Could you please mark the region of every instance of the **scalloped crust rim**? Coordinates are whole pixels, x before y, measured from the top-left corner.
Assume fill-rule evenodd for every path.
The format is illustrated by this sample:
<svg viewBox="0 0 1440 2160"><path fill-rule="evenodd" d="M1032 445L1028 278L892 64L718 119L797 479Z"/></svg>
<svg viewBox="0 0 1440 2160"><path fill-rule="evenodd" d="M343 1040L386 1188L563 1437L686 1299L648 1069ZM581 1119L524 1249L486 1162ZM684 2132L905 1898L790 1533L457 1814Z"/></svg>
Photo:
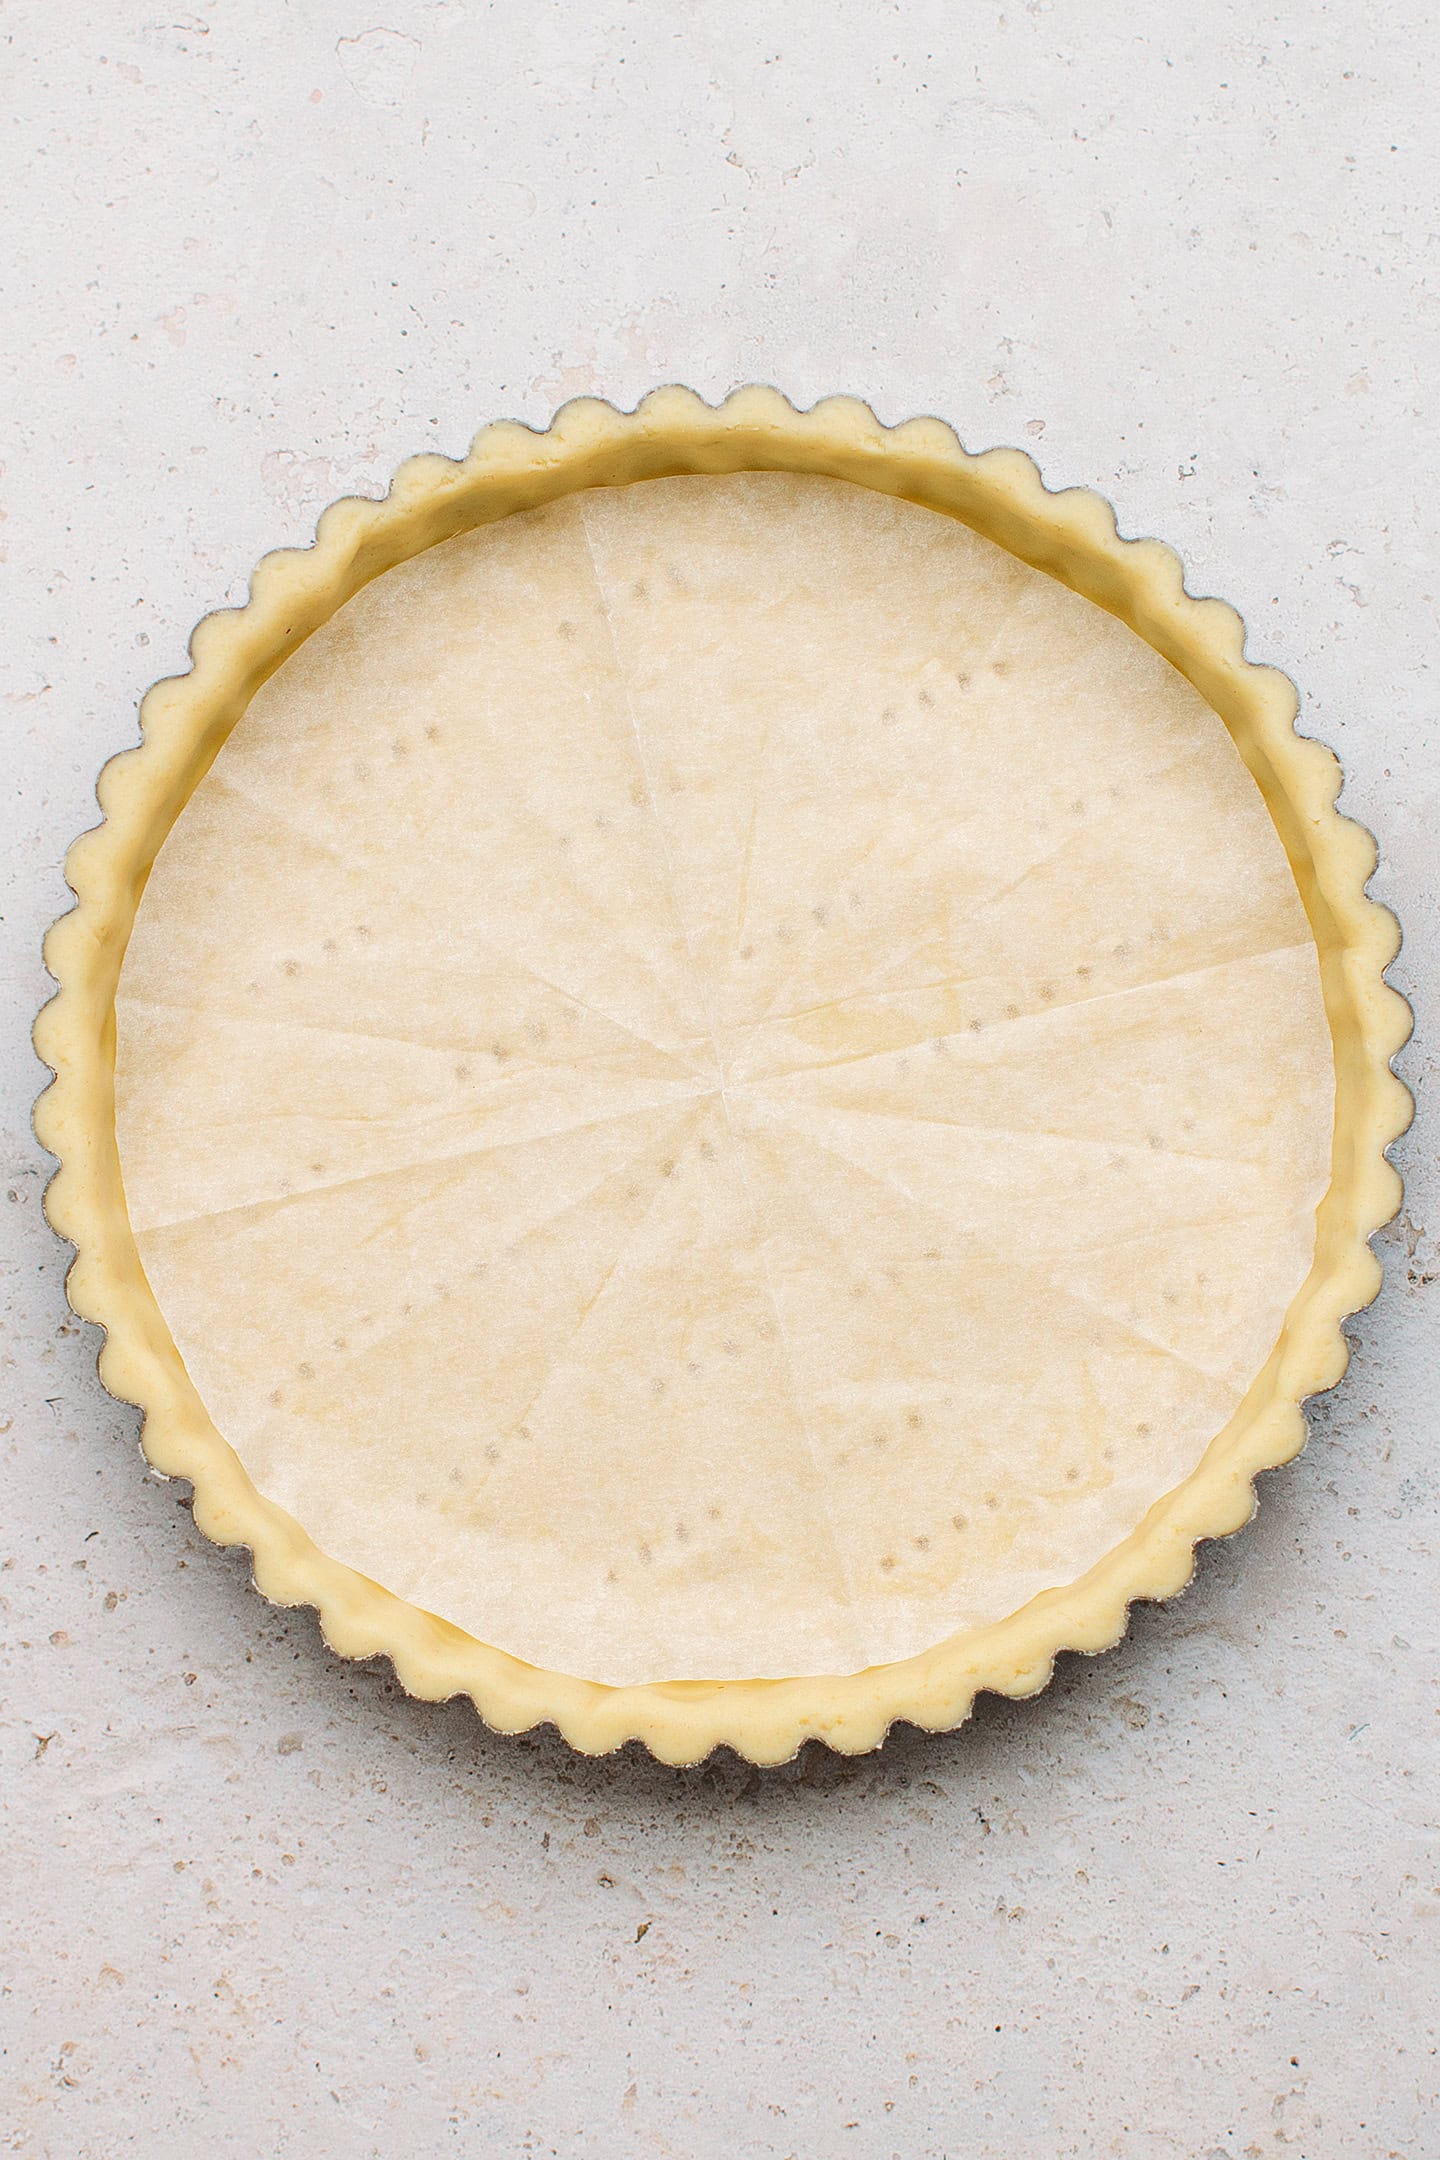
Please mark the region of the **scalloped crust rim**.
<svg viewBox="0 0 1440 2160"><path fill-rule="evenodd" d="M694 1764L723 1742L757 1765L786 1761L811 1737L847 1754L876 1749L896 1719L936 1732L962 1723L981 1689L1021 1698L1044 1688L1058 1651L1100 1652L1123 1636L1131 1601L1172 1597L1191 1577L1195 1542L1236 1532L1255 1511L1254 1476L1293 1457L1305 1442L1304 1399L1337 1383L1348 1360L1341 1322L1375 1298L1382 1274L1368 1239L1398 1211L1402 1184L1384 1151L1407 1128L1413 1103L1389 1063L1410 1034L1410 1007L1383 978L1400 945L1397 921L1365 893L1378 858L1371 834L1336 810L1342 770L1329 749L1296 733L1297 691L1282 673L1246 662L1242 620L1226 603L1187 595L1178 556L1155 539L1122 540L1110 504L1089 489L1048 492L1033 461L1015 448L968 454L947 425L925 417L886 428L862 402L832 397L801 413L772 388L748 387L714 409L682 387L654 391L629 415L593 398L566 404L546 433L508 422L485 428L463 462L427 454L402 465L384 500L342 499L323 512L312 548L271 553L256 569L247 606L203 619L191 638L192 671L154 685L141 705L141 745L111 759L96 787L105 822L74 842L65 869L78 904L50 930L44 958L60 989L36 1021L35 1046L56 1076L35 1107L37 1137L60 1161L45 1201L51 1226L77 1249L67 1286L73 1310L107 1330L99 1372L111 1394L142 1409L144 1451L157 1470L193 1481L195 1521L214 1542L251 1548L256 1586L276 1604L317 1606L327 1643L346 1658L387 1655L411 1695L436 1700L467 1694L488 1726L512 1734L551 1720L576 1749L597 1755L638 1739L663 1763ZM522 1664L325 1556L291 1517L257 1491L197 1397L143 1273L127 1216L114 1123L115 988L137 905L158 848L256 690L299 644L372 578L444 539L576 490L672 475L769 469L828 475L912 501L958 519L1122 619L1192 682L1221 718L1262 793L1295 875L1318 948L1338 1081L1331 1185L1318 1211L1315 1259L1266 1365L1195 1471L1152 1508L1128 1538L1072 1585L1045 1592L999 1624L957 1634L919 1657L843 1677L606 1687Z"/></svg>

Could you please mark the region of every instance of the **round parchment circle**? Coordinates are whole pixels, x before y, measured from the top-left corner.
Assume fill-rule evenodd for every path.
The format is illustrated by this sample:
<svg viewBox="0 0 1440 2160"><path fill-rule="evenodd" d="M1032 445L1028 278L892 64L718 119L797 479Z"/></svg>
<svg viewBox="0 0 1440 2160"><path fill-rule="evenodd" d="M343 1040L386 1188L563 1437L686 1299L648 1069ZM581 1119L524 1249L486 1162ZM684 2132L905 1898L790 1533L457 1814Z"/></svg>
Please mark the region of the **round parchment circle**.
<svg viewBox="0 0 1440 2160"><path fill-rule="evenodd" d="M1331 1156L1332 1064L1314 943L1279 839L1222 723L1193 688L1122 624L948 518L837 480L759 473L659 480L576 495L450 540L376 579L301 647L255 697L163 845L141 903L117 995L116 1118L127 1205L144 1269L192 1380L249 1474L333 1558L531 1664L609 1683L846 1673L905 1658L1084 1573L1194 1468L1264 1363L1309 1266Z"/></svg>

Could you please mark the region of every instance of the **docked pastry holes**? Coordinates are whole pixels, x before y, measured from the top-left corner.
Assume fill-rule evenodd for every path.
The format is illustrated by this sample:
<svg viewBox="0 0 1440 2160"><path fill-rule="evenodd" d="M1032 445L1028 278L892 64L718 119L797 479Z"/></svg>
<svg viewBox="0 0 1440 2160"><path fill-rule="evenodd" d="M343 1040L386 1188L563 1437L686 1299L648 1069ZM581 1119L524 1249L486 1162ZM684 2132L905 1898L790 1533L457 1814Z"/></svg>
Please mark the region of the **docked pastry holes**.
<svg viewBox="0 0 1440 2160"><path fill-rule="evenodd" d="M742 471L583 491L446 540L380 575L312 634L256 694L164 841L139 907L117 994L116 1117L126 1202L143 1269L193 1386L252 1481L334 1560L520 1661L608 1685L859 1673L996 1622L1103 1561L1196 1468L1263 1368L1310 1268L1330 1166L1335 1087L1316 945L1278 832L1222 721L1194 687L1123 623L950 517L831 477Z"/></svg>

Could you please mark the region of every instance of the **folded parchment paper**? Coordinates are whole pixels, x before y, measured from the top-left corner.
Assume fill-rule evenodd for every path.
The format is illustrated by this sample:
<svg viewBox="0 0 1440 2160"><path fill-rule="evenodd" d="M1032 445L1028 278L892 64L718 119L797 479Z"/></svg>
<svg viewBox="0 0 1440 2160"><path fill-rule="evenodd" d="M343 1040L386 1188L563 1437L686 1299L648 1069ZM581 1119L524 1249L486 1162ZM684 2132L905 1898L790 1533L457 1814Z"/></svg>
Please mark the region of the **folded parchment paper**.
<svg viewBox="0 0 1440 2160"><path fill-rule="evenodd" d="M1084 1571L1195 1465L1265 1359L1308 1266L1329 1157L1333 1083L1315 950L1279 840L1219 718L1122 624L941 515L836 481L745 475L664 480L574 497L449 542L377 580L304 645L257 696L162 849L142 903L119 994L117 1105L125 1191L144 1266L191 1376L253 1478L337 1558L526 1661L609 1682L841 1672L909 1655Z"/></svg>

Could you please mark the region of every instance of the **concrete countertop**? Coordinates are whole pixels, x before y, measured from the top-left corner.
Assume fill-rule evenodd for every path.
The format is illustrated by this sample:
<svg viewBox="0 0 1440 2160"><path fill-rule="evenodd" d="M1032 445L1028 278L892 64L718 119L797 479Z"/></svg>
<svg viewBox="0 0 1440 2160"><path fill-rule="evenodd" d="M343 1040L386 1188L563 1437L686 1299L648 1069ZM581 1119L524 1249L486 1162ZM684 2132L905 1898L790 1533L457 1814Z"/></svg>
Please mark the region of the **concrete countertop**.
<svg viewBox="0 0 1440 2160"><path fill-rule="evenodd" d="M1395 2160L1437 2151L1436 1571L1440 1178L1431 1123L1440 942L1440 723L1428 668L1436 633L1440 226L1433 139L1437 20L1420 6L1197 4L1166 17L1107 0L970 5L468 0L12 0L0 13L7 272L3 509L3 1300L0 1310L0 1586L7 1951L0 1965L0 2148L60 2160L558 2154L774 2160ZM1248 616L1252 651L1302 682L1306 724L1338 748L1408 939L1395 975L1420 1017L1403 1069L1420 1102L1381 1301L1352 1325L1353 1368L1245 1535L1205 1552L1191 1592L1028 1706L987 1701L969 1729L847 1762L816 1749L763 1777L729 1757L677 1775L636 1754L584 1762L551 1735L505 1741L324 1652L311 1614L268 1609L137 1456L135 1418L98 1389L95 1331L68 1318L28 1112L43 1078L25 1035L46 990L38 941L66 900L59 864L149 681L184 667L187 631L340 492L377 490L412 451L460 452L482 420L683 378L709 397L758 377L800 400L851 389L890 419L938 410L972 446L1020 442L1054 485L1091 481Z"/></svg>

